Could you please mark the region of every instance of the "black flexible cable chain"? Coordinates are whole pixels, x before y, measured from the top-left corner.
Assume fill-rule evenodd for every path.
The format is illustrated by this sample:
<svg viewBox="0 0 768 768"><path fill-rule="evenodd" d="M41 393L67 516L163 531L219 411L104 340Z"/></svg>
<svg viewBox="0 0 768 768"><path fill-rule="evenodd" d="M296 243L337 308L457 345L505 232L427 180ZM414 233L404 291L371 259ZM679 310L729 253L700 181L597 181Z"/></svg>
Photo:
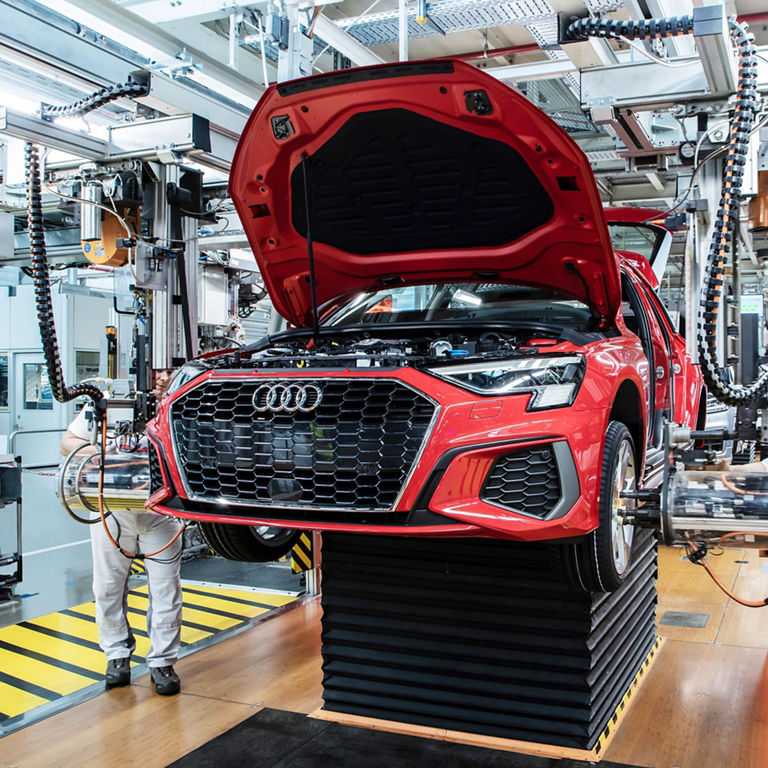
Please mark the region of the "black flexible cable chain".
<svg viewBox="0 0 768 768"><path fill-rule="evenodd" d="M732 384L725 379L717 362L716 328L724 275L724 266L733 243L734 231L738 221L742 182L750 135L754 124L758 107L756 84L758 64L754 39L746 24L737 22L736 17L730 17L729 32L737 49L739 61L738 80L733 116L730 123L729 143L722 176L721 197L707 261L697 336L698 353L704 379L709 391L720 401L730 405L744 405L754 402L768 391L768 371L764 371L750 386ZM693 16L683 16L635 21L606 20L595 18L580 19L569 26L566 36L577 40L589 37L660 38L693 32Z"/></svg>
<svg viewBox="0 0 768 768"><path fill-rule="evenodd" d="M30 143L25 143L25 167L28 207L28 225L31 257L34 281L36 307L44 356L53 395L58 402L67 402L83 394L92 398L98 413L102 407L101 402L104 396L101 390L92 385L82 384L67 388L64 382L54 320L44 234L41 194L42 196L38 147Z"/></svg>
<svg viewBox="0 0 768 768"><path fill-rule="evenodd" d="M134 82L121 83L104 88L69 105L55 106L44 104L41 109L41 118L50 119L57 117L68 117L86 114L120 98L133 98L145 95L149 92L149 85Z"/></svg>

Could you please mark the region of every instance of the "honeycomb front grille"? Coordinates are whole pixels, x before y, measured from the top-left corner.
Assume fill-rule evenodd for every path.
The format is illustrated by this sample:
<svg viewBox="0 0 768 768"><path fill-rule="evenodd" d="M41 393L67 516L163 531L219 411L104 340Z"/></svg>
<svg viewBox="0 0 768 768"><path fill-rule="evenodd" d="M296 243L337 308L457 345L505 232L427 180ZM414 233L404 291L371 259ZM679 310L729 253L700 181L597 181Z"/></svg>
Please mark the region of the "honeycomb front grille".
<svg viewBox="0 0 768 768"><path fill-rule="evenodd" d="M550 444L517 450L499 457L494 463L487 477L481 492L481 498L490 503L518 512L543 518L553 510L561 498L561 485L554 452Z"/></svg>
<svg viewBox="0 0 768 768"><path fill-rule="evenodd" d="M164 483L156 450L153 444L149 441L148 450L148 459L150 478L150 496L164 487Z"/></svg>
<svg viewBox="0 0 768 768"><path fill-rule="evenodd" d="M171 406L172 431L180 470L191 493L200 499L236 501L247 504L380 511L391 509L416 459L436 409L430 400L396 381L381 379L262 379L211 380L189 391ZM317 387L322 395L307 400L302 411L284 412L276 402L270 411L263 396L266 386L278 386L278 391L288 385Z"/></svg>

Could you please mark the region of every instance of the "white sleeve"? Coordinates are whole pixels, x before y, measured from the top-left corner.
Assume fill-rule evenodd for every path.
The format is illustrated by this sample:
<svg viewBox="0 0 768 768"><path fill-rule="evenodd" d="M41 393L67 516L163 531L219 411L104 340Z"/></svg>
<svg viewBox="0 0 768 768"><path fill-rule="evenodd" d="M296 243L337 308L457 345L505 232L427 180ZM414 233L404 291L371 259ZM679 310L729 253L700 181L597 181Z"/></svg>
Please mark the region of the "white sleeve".
<svg viewBox="0 0 768 768"><path fill-rule="evenodd" d="M87 410L87 406L83 406L73 421L69 424L68 430L76 437L85 441L89 441L91 438L91 431L88 426L88 423L85 416L85 411Z"/></svg>

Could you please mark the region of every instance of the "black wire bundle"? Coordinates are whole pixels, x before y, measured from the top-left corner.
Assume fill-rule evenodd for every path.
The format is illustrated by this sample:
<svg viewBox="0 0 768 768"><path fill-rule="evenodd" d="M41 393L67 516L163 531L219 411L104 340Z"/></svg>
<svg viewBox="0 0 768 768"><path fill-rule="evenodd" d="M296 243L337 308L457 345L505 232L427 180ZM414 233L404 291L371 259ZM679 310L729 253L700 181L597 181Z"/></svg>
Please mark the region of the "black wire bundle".
<svg viewBox="0 0 768 768"><path fill-rule="evenodd" d="M730 123L729 142L722 176L721 197L706 266L697 337L699 360L708 390L720 401L730 405L744 405L755 402L768 391L768 370L761 373L757 380L748 386L733 384L726 380L717 362L717 321L723 282L725 262L733 246L736 226L738 222L742 183L750 135L756 118L758 99L756 86L757 74L757 51L747 25L731 17L729 21L729 31L739 56L738 80L734 110ZM667 18L622 21L593 18L580 19L569 26L566 36L576 40L592 37L640 39L659 38L693 32L693 15Z"/></svg>
<svg viewBox="0 0 768 768"><path fill-rule="evenodd" d="M568 27L567 37L576 40L585 40L590 37L639 39L658 38L692 33L693 29L693 16L689 15L671 17L636 20L619 20L596 18L586 18L575 21Z"/></svg>
<svg viewBox="0 0 768 768"><path fill-rule="evenodd" d="M25 170L27 187L29 239L34 281L36 307L44 355L53 395L58 402L67 402L83 394L92 398L98 412L102 408L103 392L93 385L82 384L67 388L64 382L54 320L52 304L43 226L41 178L38 148L30 143L25 143Z"/></svg>
<svg viewBox="0 0 768 768"><path fill-rule="evenodd" d="M721 401L730 405L744 405L754 402L768 391L768 370L761 373L757 380L748 386L732 384L723 378L717 363L716 332L724 274L724 264L732 247L739 216L742 183L749 146L749 137L756 117L758 96L756 88L757 68L757 52L753 42L754 38L747 30L747 26L731 19L729 24L730 34L739 51L738 81L736 99L730 126L728 149L724 165L720 200L705 271L704 284L705 288L697 337L701 367L709 391Z"/></svg>
<svg viewBox="0 0 768 768"><path fill-rule="evenodd" d="M126 82L128 83L117 84L104 88L69 105L57 106L44 104L41 109L41 118L50 119L57 117L68 117L81 115L95 110L119 98L132 98L145 95L150 91L148 85L135 82Z"/></svg>

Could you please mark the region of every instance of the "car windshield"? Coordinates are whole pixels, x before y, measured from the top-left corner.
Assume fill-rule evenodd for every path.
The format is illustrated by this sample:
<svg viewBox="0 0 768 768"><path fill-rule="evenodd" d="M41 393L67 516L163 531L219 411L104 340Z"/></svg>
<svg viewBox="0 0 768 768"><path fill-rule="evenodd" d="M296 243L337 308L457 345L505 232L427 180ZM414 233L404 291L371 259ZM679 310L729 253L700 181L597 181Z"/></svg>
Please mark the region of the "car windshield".
<svg viewBox="0 0 768 768"><path fill-rule="evenodd" d="M484 283L480 284L434 284L391 288L359 294L324 318L325 326L348 326L370 324L420 323L454 321L536 324L578 328L590 327L593 318L589 307L582 302L552 291L517 285Z"/></svg>

